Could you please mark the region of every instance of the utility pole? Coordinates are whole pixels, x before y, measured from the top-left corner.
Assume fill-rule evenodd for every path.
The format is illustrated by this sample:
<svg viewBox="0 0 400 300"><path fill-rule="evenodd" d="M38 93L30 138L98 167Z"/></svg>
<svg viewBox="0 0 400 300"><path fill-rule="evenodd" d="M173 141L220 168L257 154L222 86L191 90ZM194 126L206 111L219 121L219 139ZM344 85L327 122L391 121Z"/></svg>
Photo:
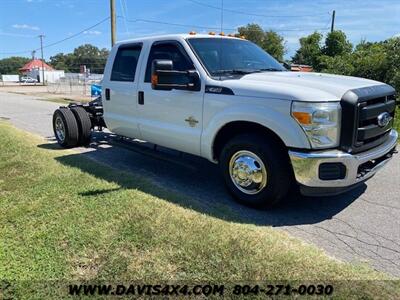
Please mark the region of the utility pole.
<svg viewBox="0 0 400 300"><path fill-rule="evenodd" d="M41 50L41 54L42 66L42 84L45 85L45 78L44 63L43 46L43 38L46 37L42 34L40 35L39 35L41 47L40 46Z"/></svg>
<svg viewBox="0 0 400 300"><path fill-rule="evenodd" d="M111 18L110 16L111 24L111 45L114 46L116 39L116 23L115 6L115 0L110 0L110 10Z"/></svg>
<svg viewBox="0 0 400 300"><path fill-rule="evenodd" d="M334 30L335 16L335 10L333 10L332 15L331 31L332 33Z"/></svg>

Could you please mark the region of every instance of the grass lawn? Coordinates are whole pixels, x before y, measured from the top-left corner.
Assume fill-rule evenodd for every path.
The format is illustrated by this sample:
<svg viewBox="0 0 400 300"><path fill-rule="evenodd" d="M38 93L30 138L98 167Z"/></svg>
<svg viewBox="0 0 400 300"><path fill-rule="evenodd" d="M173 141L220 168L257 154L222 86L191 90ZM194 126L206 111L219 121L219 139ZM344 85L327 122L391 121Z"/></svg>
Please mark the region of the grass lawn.
<svg viewBox="0 0 400 300"><path fill-rule="evenodd" d="M395 116L394 127L400 134L400 109L399 105L396 109Z"/></svg>
<svg viewBox="0 0 400 300"><path fill-rule="evenodd" d="M167 201L170 196L168 191L152 186L146 179L122 172L84 158L71 150L53 150L36 147L46 142L42 139L15 129L6 122L0 122L0 279L11 281L16 298L33 298L26 290L37 282L47 283L49 289L55 287L49 280L81 281L130 282L134 280L144 283L176 280L180 281L225 283L276 280L297 280L301 282L330 283L337 287L334 294L339 298L353 296L353 290L367 297L378 296L388 299L400 294L399 282L382 273L375 272L367 266L343 263L328 256L322 251L279 230L253 225L240 224L209 216ZM45 293L39 289L34 293ZM44 294L36 298L45 298ZM60 293L67 292L61 288Z"/></svg>

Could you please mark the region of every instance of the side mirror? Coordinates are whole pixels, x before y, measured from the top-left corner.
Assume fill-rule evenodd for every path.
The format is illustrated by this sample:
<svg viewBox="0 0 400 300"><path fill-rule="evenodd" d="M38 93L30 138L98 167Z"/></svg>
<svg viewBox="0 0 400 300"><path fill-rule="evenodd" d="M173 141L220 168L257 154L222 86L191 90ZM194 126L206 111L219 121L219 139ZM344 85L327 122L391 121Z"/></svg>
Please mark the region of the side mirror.
<svg viewBox="0 0 400 300"><path fill-rule="evenodd" d="M173 64L172 60L153 60L152 64L152 68L151 79L152 88L156 90L170 90L174 89L196 91L200 91L201 84L199 75L196 70L181 71L173 70Z"/></svg>

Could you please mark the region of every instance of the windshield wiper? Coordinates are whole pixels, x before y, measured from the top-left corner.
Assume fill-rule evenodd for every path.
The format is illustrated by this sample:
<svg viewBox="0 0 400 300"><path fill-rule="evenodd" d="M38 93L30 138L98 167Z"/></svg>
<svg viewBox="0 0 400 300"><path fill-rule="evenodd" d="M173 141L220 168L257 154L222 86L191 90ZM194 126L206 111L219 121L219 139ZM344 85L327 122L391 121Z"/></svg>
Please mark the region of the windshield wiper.
<svg viewBox="0 0 400 300"><path fill-rule="evenodd" d="M236 69L218 70L213 72L214 75L220 75L218 76L225 75L245 75L255 73L270 71L283 71L283 70L275 68L264 68L260 69Z"/></svg>
<svg viewBox="0 0 400 300"><path fill-rule="evenodd" d="M283 71L283 70L275 68L264 68L256 70L257 72L272 71L280 71L278 72L282 71Z"/></svg>
<svg viewBox="0 0 400 300"><path fill-rule="evenodd" d="M231 69L229 70L219 70L212 72L216 75L224 75L228 74L235 75L244 75L252 73L257 71L258 70L253 70L235 69Z"/></svg>

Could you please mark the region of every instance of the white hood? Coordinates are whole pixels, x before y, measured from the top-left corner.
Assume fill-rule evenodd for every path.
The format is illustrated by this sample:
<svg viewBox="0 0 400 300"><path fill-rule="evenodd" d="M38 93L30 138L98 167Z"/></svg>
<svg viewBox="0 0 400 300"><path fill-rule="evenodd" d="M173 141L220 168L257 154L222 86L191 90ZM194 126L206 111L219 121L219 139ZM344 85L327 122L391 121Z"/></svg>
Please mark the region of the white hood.
<svg viewBox="0 0 400 300"><path fill-rule="evenodd" d="M361 78L346 76L319 73L301 72L265 72L261 73L255 73L243 76L239 79L230 79L222 81L222 85L231 89L236 95L250 97L255 97L270 98L288 100L317 101L338 101L348 90L352 89L382 85L386 85L380 82Z"/></svg>

